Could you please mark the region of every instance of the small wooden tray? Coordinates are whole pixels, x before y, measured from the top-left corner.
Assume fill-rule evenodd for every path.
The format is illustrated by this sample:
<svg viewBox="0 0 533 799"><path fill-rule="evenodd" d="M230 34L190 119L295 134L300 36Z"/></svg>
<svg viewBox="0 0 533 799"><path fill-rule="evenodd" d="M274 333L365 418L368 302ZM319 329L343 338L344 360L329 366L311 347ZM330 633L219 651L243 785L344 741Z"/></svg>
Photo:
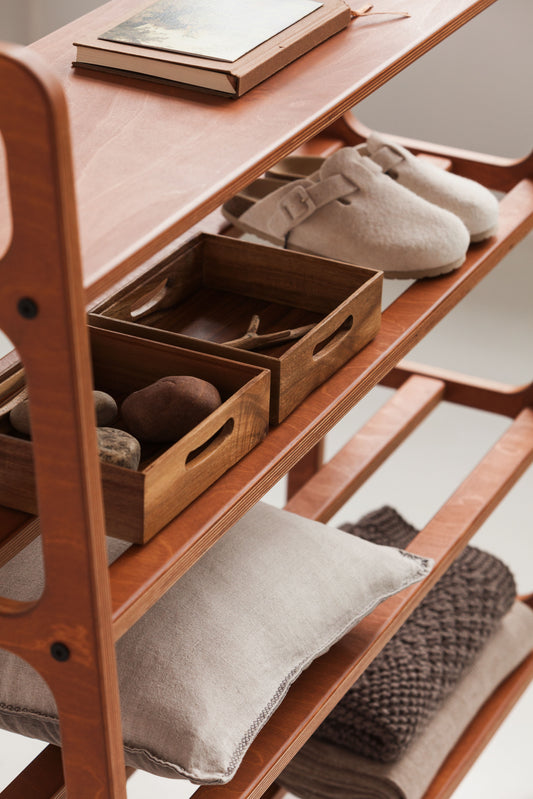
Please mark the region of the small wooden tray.
<svg viewBox="0 0 533 799"><path fill-rule="evenodd" d="M266 370L165 344L90 327L95 388L108 392L119 403L130 393L150 384L163 376L185 374L208 380L218 388L223 401L221 406L173 445L143 446L139 470L135 471L105 463L101 463L107 531L109 535L141 544L147 541L228 469L265 437L268 427L270 373ZM18 436L11 426L6 412L0 417L0 504L34 514L38 514L31 441ZM120 419L113 426L120 427Z"/></svg>
<svg viewBox="0 0 533 799"><path fill-rule="evenodd" d="M152 339L266 368L271 371L270 423L279 423L315 388L323 382L377 334L381 319L382 272L304 254L246 242L222 236L201 234L95 308L91 320L95 325L144 335ZM242 337L255 313L260 317L260 334L312 325L312 329L301 338L257 351L238 349L223 343Z"/></svg>

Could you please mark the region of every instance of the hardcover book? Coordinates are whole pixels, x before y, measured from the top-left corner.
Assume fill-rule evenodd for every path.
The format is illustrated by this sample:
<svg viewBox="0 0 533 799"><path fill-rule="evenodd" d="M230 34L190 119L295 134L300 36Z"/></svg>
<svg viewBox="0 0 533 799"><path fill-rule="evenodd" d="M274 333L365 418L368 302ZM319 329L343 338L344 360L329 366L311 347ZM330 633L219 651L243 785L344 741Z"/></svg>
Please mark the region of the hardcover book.
<svg viewBox="0 0 533 799"><path fill-rule="evenodd" d="M352 12L343 0L235 0L159 0L146 7L139 7L139 0L131 0L131 15L105 31L100 31L76 42L77 54L73 66L91 68L153 80L167 82L230 96L239 96L349 24Z"/></svg>

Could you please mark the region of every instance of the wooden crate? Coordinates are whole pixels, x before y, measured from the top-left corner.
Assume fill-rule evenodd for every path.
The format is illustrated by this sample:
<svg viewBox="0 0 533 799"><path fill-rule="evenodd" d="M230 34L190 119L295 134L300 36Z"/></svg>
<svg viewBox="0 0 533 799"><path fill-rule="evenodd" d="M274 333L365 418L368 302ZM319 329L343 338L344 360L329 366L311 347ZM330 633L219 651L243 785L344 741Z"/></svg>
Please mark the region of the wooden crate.
<svg viewBox="0 0 533 799"><path fill-rule="evenodd" d="M267 370L166 344L105 330L90 328L95 388L108 392L119 403L129 394L165 376L184 374L208 380L216 386L223 400L221 406L173 445L143 445L139 470L135 471L105 463L101 465L107 534L140 544L146 542L263 438L268 428L270 374ZM37 515L37 506L31 441L18 436L9 423L7 412L0 419L0 504ZM121 427L120 418L114 426Z"/></svg>
<svg viewBox="0 0 533 799"><path fill-rule="evenodd" d="M269 369L271 373L270 423L276 424L285 418L311 391L322 383L377 334L381 319L382 272L309 255L241 241L229 237L201 234L96 307L91 318L93 324L135 334L136 329L154 340L171 343ZM260 316L260 334L312 325L312 330L299 339L256 351L239 350L224 343L244 335L254 313Z"/></svg>

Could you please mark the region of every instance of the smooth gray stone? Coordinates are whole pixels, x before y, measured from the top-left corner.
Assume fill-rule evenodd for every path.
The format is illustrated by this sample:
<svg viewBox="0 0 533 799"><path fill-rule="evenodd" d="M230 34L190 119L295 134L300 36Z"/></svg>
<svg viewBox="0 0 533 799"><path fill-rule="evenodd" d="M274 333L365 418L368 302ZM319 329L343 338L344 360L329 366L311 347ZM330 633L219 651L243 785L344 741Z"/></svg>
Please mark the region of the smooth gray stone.
<svg viewBox="0 0 533 799"><path fill-rule="evenodd" d="M31 430L29 410L29 403L28 399L23 399L11 411L9 415L9 420L14 429L21 433L30 436L31 434Z"/></svg>
<svg viewBox="0 0 533 799"><path fill-rule="evenodd" d="M108 394L102 391L94 391L93 393L96 417L96 424L101 427L106 426L113 422L116 418L118 414L117 402ZM19 432L29 436L31 435L31 427L29 405L29 400L26 398L16 405L10 412L9 419L12 426Z"/></svg>
<svg viewBox="0 0 533 799"><path fill-rule="evenodd" d="M95 406L96 418L96 424L100 427L104 427L114 422L118 414L118 406L114 399L108 394L106 392L95 390L93 394Z"/></svg>
<svg viewBox="0 0 533 799"><path fill-rule="evenodd" d="M134 470L138 468L141 456L141 447L139 441L128 433L119 429L106 427L98 427L97 431L98 447L100 459L104 462Z"/></svg>

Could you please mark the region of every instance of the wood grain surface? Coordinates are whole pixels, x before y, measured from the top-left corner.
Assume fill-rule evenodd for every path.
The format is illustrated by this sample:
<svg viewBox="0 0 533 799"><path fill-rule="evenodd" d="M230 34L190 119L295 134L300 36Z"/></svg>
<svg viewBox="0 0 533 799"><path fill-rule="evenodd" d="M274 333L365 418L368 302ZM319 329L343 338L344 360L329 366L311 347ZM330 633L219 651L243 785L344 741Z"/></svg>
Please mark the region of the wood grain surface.
<svg viewBox="0 0 533 799"><path fill-rule="evenodd" d="M89 350L77 231L74 187L66 106L59 82L51 75L42 73L39 58L24 48L4 47L0 55L0 126L7 153L14 224L12 243L0 262L1 279L0 310L1 325L19 351L25 367L31 403L33 443L46 582L44 593L35 603L19 603L0 598L0 645L28 661L49 684L58 706L65 763L65 777L71 797L124 799L124 763L115 658L110 619L110 600L103 509L96 444ZM57 642L61 644L62 660L53 656Z"/></svg>

